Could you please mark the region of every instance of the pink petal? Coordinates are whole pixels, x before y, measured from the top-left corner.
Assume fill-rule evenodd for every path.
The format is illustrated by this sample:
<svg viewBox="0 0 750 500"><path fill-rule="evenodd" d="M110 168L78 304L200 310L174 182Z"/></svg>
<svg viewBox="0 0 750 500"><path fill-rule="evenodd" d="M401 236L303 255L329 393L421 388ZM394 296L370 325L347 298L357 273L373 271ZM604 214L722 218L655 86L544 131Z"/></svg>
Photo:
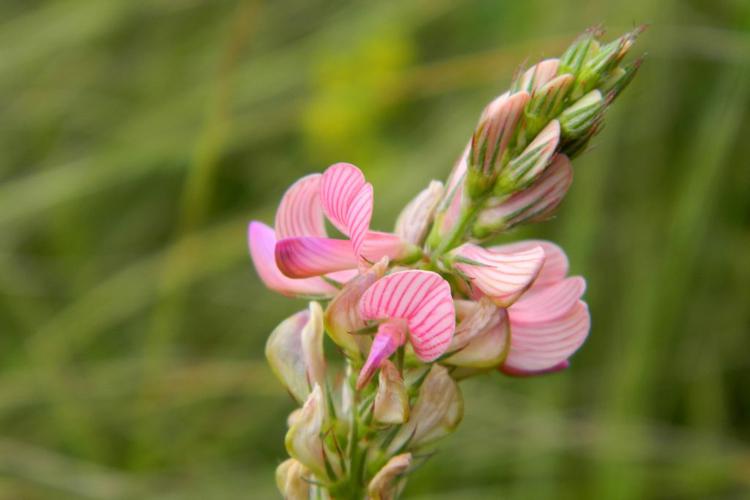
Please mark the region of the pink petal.
<svg viewBox="0 0 750 500"><path fill-rule="evenodd" d="M326 233L320 196L321 174L313 174L304 177L295 182L285 193L277 210L275 220L275 230L278 239L299 236L326 236Z"/></svg>
<svg viewBox="0 0 750 500"><path fill-rule="evenodd" d="M349 213L352 202L366 184L365 178L360 169L349 163L338 163L329 167L323 174L320 187L320 193L323 210L336 228L343 233L349 235Z"/></svg>
<svg viewBox="0 0 750 500"><path fill-rule="evenodd" d="M450 344L455 328L455 314L449 284L438 274L427 271L410 270L389 275L379 280L364 293L360 303L360 312L364 320L401 318L407 321L411 342L418 357L424 361L432 361L444 353Z"/></svg>
<svg viewBox="0 0 750 500"><path fill-rule="evenodd" d="M568 259L564 251L557 245L551 242L544 240L524 240L518 242L490 247L489 250L496 252L507 253L512 253L531 249L538 246L543 248L545 255L545 260L541 270L533 285L533 288L551 285L565 278L567 274L569 267Z"/></svg>
<svg viewBox="0 0 750 500"><path fill-rule="evenodd" d="M373 186L368 183L363 185L350 204L347 219L347 227L345 233L350 237L355 255L359 256L362 252L362 246L368 233L373 211Z"/></svg>
<svg viewBox="0 0 750 500"><path fill-rule="evenodd" d="M578 302L585 290L586 286L585 280L581 277L571 277L546 287L540 287L534 286L509 308L509 312L512 319L518 322L541 322L553 320L562 316L569 312Z"/></svg>
<svg viewBox="0 0 750 500"><path fill-rule="evenodd" d="M320 278L298 279L293 279L286 276L278 269L274 254L274 249L276 245L276 239L273 229L262 223L253 220L248 227L248 240L251 257L261 279L268 288L288 296L294 296L298 295L328 297L332 296L337 292L336 288Z"/></svg>
<svg viewBox="0 0 750 500"><path fill-rule="evenodd" d="M356 386L358 390L366 385L376 370L381 366L382 362L392 355L400 345L403 345L405 338L405 325L400 322L387 322L380 325L369 352L368 357L359 374Z"/></svg>
<svg viewBox="0 0 750 500"><path fill-rule="evenodd" d="M558 365L569 358L584 342L589 332L590 326L590 317L587 305L583 302L579 301L566 315L554 320L535 322L524 322L514 321L511 317L511 348L502 367L510 371L535 372L546 371Z"/></svg>
<svg viewBox="0 0 750 500"><path fill-rule="evenodd" d="M377 231L368 231L363 241L360 251L365 260L371 262L376 262L387 256L390 260L397 260L406 257L411 247L395 234Z"/></svg>
<svg viewBox="0 0 750 500"><path fill-rule="evenodd" d="M472 284L493 300L498 306L507 307L520 297L531 285L538 275L544 262L545 256L544 251L540 245L532 248L511 253L503 253L487 249L471 244L465 244L454 251L456 258L454 266L471 280Z"/></svg>
<svg viewBox="0 0 750 500"><path fill-rule="evenodd" d="M550 368L544 370L534 371L527 371L514 368L504 365L500 367L500 371L501 371L507 375L517 377L527 377L541 375L561 371L566 369L570 366L570 362L567 360L565 360Z"/></svg>
<svg viewBox="0 0 750 500"><path fill-rule="evenodd" d="M293 237L278 241L275 248L275 255L276 263L283 274L291 278L306 278L354 268L357 266L357 261L352 250L351 241L317 237Z"/></svg>

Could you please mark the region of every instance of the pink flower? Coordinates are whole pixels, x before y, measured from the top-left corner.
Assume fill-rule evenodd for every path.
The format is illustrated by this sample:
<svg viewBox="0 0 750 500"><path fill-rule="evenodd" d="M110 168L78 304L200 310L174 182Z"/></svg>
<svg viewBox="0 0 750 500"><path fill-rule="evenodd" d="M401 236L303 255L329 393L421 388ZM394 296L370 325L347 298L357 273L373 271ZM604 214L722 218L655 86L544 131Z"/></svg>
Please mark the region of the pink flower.
<svg viewBox="0 0 750 500"><path fill-rule="evenodd" d="M256 221L251 222L249 229L249 243L251 256L261 278L268 287L283 294L330 297L337 291L330 281L346 282L355 274L357 268L379 260L384 256L394 259L405 257L413 249L393 234L369 230L373 207L373 189L356 166L345 163L337 163L328 168L324 173L305 176L292 185L285 194L277 210L274 229ZM344 239L328 238L324 216L348 238Z"/></svg>
<svg viewBox="0 0 750 500"><path fill-rule="evenodd" d="M395 352L397 348L409 340L417 357L426 362L433 361L445 353L451 342L455 329L455 312L449 284L439 275L433 272L417 270L409 270L388 275L374 283L363 295L360 301L360 314L363 319L380 321L368 358L360 373L357 383L358 387L363 387L383 361Z"/></svg>
<svg viewBox="0 0 750 500"><path fill-rule="evenodd" d="M528 249L542 248L547 257L531 288L508 308L511 340L508 353L500 369L507 374L521 376L538 374L565 369L568 365L568 358L579 349L588 335L590 328L590 316L586 303L580 300L585 290L585 280L579 276L566 278L568 267L568 260L561 248L549 242L529 240L493 248L495 252L512 253L522 252Z"/></svg>

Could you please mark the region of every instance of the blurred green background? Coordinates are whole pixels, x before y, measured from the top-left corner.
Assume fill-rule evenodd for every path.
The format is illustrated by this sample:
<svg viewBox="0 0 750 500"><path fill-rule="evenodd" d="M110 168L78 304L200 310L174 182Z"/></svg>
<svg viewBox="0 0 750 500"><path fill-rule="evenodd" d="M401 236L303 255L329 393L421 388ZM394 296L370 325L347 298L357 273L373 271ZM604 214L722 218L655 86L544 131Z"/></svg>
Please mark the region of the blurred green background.
<svg viewBox="0 0 750 500"><path fill-rule="evenodd" d="M397 0L393 1L3 0L0 4L0 499L205 499L276 498L273 470L284 456L285 417L293 405L264 363L262 348L274 325L304 305L264 290L246 255L246 223L254 217L270 223L280 195L295 178L341 160L359 164L376 188L375 226L388 230L401 206L432 178L443 178L463 147L484 104L505 89L519 65L558 54L583 28L603 22L612 38L640 23L652 24L633 52L649 52L640 75L613 108L593 150L576 162L576 179L557 219L510 235L553 239L568 250L574 273L586 275L593 325L590 339L563 375L521 380L494 375L465 382L466 414L461 428L411 480L405 495L414 499L750 498L750 93L750 2L743 0L634 0L618 2Z"/></svg>

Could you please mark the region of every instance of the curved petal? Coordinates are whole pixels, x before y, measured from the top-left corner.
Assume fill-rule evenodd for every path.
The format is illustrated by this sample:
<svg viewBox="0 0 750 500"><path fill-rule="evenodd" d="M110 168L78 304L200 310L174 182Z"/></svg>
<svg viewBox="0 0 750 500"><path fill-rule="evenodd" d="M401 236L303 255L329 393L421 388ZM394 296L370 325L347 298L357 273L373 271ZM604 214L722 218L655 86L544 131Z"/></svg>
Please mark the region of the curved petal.
<svg viewBox="0 0 750 500"><path fill-rule="evenodd" d="M455 328L455 313L449 284L435 272L411 270L392 274L379 280L365 292L360 302L360 313L365 320L402 318L407 321L411 342L418 357L424 361L432 361L444 353L450 344Z"/></svg>
<svg viewBox="0 0 750 500"><path fill-rule="evenodd" d="M510 317L517 322L542 322L556 319L568 313L578 302L586 289L586 281L581 277L571 277L546 287L533 287L509 308Z"/></svg>
<svg viewBox="0 0 750 500"><path fill-rule="evenodd" d="M494 252L509 253L513 253L531 249L537 246L541 246L545 254L545 259L540 272L533 285L533 288L551 285L565 278L569 268L569 264L568 259L564 251L557 245L551 242L544 240L524 240L518 242L490 247L489 250Z"/></svg>
<svg viewBox="0 0 750 500"><path fill-rule="evenodd" d="M356 166L346 163L337 163L332 165L323 173L320 188L321 203L325 214L336 228L343 233L349 235L349 215L351 204L362 188L367 184L363 174Z"/></svg>
<svg viewBox="0 0 750 500"><path fill-rule="evenodd" d="M357 266L357 261L352 250L351 244L348 240L314 237L294 237L281 240L276 244L275 251L276 264L283 274L292 278L306 278L353 268Z"/></svg>
<svg viewBox="0 0 750 500"><path fill-rule="evenodd" d="M276 239L273 229L262 223L253 220L248 226L248 240L251 257L260 278L268 288L288 296L299 296L328 297L332 296L337 292L336 288L321 278L293 279L285 276L277 266L274 254Z"/></svg>
<svg viewBox="0 0 750 500"><path fill-rule="evenodd" d="M380 325L374 339L367 359L359 373L356 385L357 389L359 390L366 386L372 376L382 363L394 353L399 346L403 345L405 340L406 328L403 322L395 321L390 321Z"/></svg>
<svg viewBox="0 0 750 500"><path fill-rule="evenodd" d="M545 256L544 251L540 245L526 250L517 251L512 253L492 251L472 244L466 244L456 249L454 267L464 274L475 286L494 301L497 305L506 307L514 302L529 288L539 273L544 262Z"/></svg>
<svg viewBox="0 0 750 500"><path fill-rule="evenodd" d="M296 181L285 193L277 210L274 225L276 233L278 239L300 236L326 236L322 205L320 199L321 174L311 174Z"/></svg>
<svg viewBox="0 0 750 500"><path fill-rule="evenodd" d="M526 371L507 366L501 366L500 369L504 374L515 377L529 377L558 372L567 369L570 365L569 360L565 360L552 367L544 370L532 371Z"/></svg>
<svg viewBox="0 0 750 500"><path fill-rule="evenodd" d="M444 192L443 184L438 181L431 181L428 187L423 190L413 199L409 202L399 215L395 227L395 234L406 242L416 245L421 245L434 218L434 213L441 198Z"/></svg>
<svg viewBox="0 0 750 500"><path fill-rule="evenodd" d="M347 225L345 233L350 237L355 255L361 255L363 243L368 233L372 216L374 199L373 198L373 188L371 184L367 183L359 190L352 200L347 216Z"/></svg>
<svg viewBox="0 0 750 500"><path fill-rule="evenodd" d="M546 371L553 368L569 358L584 342L590 330L590 317L587 305L580 300L566 315L554 320L537 322L520 322L511 320L511 347L502 368L509 371L534 372Z"/></svg>

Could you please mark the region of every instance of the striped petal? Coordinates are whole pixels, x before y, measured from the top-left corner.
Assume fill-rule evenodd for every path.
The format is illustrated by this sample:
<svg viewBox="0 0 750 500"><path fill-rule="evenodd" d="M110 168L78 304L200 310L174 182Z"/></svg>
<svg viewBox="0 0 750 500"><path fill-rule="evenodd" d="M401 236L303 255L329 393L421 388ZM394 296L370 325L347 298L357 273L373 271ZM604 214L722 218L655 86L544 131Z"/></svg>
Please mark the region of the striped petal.
<svg viewBox="0 0 750 500"><path fill-rule="evenodd" d="M347 217L347 228L345 232L350 238L355 255L359 256L362 252L362 246L368 233L372 216L374 199L373 198L373 186L367 182L358 192L352 200Z"/></svg>
<svg viewBox="0 0 750 500"><path fill-rule="evenodd" d="M320 199L321 174L311 174L296 181L285 193L277 210L274 225L276 233L278 239L300 236L326 236L322 205Z"/></svg>
<svg viewBox="0 0 750 500"><path fill-rule="evenodd" d="M586 288L585 280L581 277L570 277L550 286L542 287L534 286L509 308L510 317L514 320L522 322L540 322L553 320L565 315L578 303Z"/></svg>
<svg viewBox="0 0 750 500"><path fill-rule="evenodd" d="M566 277L569 267L568 259L564 251L557 245L551 242L544 240L524 240L518 242L490 247L489 251L504 253L513 253L531 249L540 245L545 252L545 259L540 272L537 278L534 282L534 287L548 286L556 283Z"/></svg>
<svg viewBox="0 0 750 500"><path fill-rule="evenodd" d="M544 251L541 246L536 246L526 250L517 251L512 253L492 251L472 244L465 244L454 251L454 267L466 276L471 282L475 286L494 301L499 306L506 307L516 301L531 285L538 275L544 262L545 256Z"/></svg>
<svg viewBox="0 0 750 500"><path fill-rule="evenodd" d="M526 372L544 372L556 367L569 358L584 342L589 332L590 326L590 317L587 305L579 300L576 305L565 315L554 320L523 322L511 319L511 344L509 353L501 369L511 372L515 371Z"/></svg>
<svg viewBox="0 0 750 500"><path fill-rule="evenodd" d="M273 229L262 223L253 220L248 227L248 240L251 257L260 278L268 288L288 296L331 297L337 292L336 288L321 278L293 279L285 276L277 266L274 251L276 244L276 237Z"/></svg>
<svg viewBox="0 0 750 500"><path fill-rule="evenodd" d="M346 163L337 163L328 168L323 174L321 181L320 192L322 206L325 214L335 227L351 239L354 253L358 256L362 256L362 247L368 234L373 210L373 189L371 184L367 183L361 171L356 166Z"/></svg>
<svg viewBox="0 0 750 500"><path fill-rule="evenodd" d="M411 270L392 274L379 280L365 292L360 302L360 312L364 320L406 319L412 345L417 356L424 361L432 361L444 353L450 344L455 328L455 312L448 283L435 272Z"/></svg>
<svg viewBox="0 0 750 500"><path fill-rule="evenodd" d="M338 163L329 167L322 175L320 192L322 205L325 214L337 229L348 235L348 225L350 208L355 198L367 183L361 170L352 164L344 163Z"/></svg>
<svg viewBox="0 0 750 500"><path fill-rule="evenodd" d="M278 268L286 276L292 278L307 278L349 269L356 267L357 263L350 241L318 237L294 237L278 241L275 248L275 257Z"/></svg>

